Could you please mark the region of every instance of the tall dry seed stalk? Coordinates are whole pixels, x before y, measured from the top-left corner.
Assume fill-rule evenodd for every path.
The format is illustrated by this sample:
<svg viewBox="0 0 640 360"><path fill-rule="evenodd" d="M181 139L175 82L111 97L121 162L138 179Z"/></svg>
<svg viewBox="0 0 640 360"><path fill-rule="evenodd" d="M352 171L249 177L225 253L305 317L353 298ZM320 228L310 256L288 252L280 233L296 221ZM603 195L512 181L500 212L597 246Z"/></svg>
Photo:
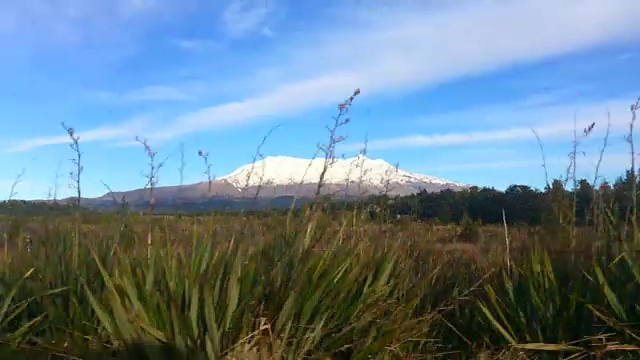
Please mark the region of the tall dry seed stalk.
<svg viewBox="0 0 640 360"><path fill-rule="evenodd" d="M162 161L158 161L157 158L158 153L152 149L147 140L136 136L135 141L141 144L148 159L147 167L147 171L142 173L143 177L147 180L144 189L148 189L149 205L149 211L153 212L155 203L154 194L154 189L156 188L159 178L159 172L166 162L167 158L163 159Z"/></svg>
<svg viewBox="0 0 640 360"><path fill-rule="evenodd" d="M10 203L14 199L17 194L17 187L22 181L26 169L23 168L18 174L11 185L8 200ZM4 255L5 263L8 259L8 247L9 237L7 229L3 230L4 250Z"/></svg>
<svg viewBox="0 0 640 360"><path fill-rule="evenodd" d="M72 262L74 267L78 267L80 246L80 226L81 220L80 216L82 195L81 188L81 176L84 169L82 163L82 153L80 147L80 136L76 133L75 128L66 126L63 121L61 125L66 131L71 142L69 145L75 156L69 159L74 168L69 174L71 181L70 187L76 191L75 216L75 234L73 244Z"/></svg>
<svg viewBox="0 0 640 360"><path fill-rule="evenodd" d="M148 159L148 168L147 172L142 174L147 181L144 187L148 189L149 204L148 209L147 243L148 258L150 259L153 240L152 237L152 218L156 201L154 197L154 190L158 182L159 172L166 162L167 158L163 159L162 161L158 161L157 158L158 153L152 149L147 140L148 139L142 139L138 136L136 136L135 141L141 144Z"/></svg>
<svg viewBox="0 0 640 360"><path fill-rule="evenodd" d="M542 162L542 167L544 171L545 181L546 188L550 190L551 186L549 180L549 175L547 165L546 155L545 153L543 144L539 135L537 131L533 128L531 128L531 130L535 137L540 151Z"/></svg>
<svg viewBox="0 0 640 360"><path fill-rule="evenodd" d="M511 272L511 258L510 251L511 247L510 240L507 223L505 211L503 207L502 212L502 217L504 230L505 244L506 251L505 253L505 257L507 268L508 273L510 274Z"/></svg>
<svg viewBox="0 0 640 360"><path fill-rule="evenodd" d="M600 170L604 156L605 151L608 146L611 124L611 116L609 111L607 109L607 125L602 147L600 149L598 160L596 164L593 182L592 185L592 215L593 227L597 234L601 236L602 222L603 206L600 192L597 191L598 187L598 182L600 178Z"/></svg>
<svg viewBox="0 0 640 360"><path fill-rule="evenodd" d="M179 184L181 188L184 184L184 173L186 166L185 151L185 147L183 142L181 142L180 145L180 165L178 169L179 173Z"/></svg>
<svg viewBox="0 0 640 360"><path fill-rule="evenodd" d="M67 133L69 137L71 142L69 145L72 151L73 151L74 157L69 159L74 166L74 170L70 171L69 174L71 181L71 188L75 190L76 194L76 205L79 207L81 204L81 175L83 171L82 158L83 154L80 149L80 142L79 144L80 136L76 132L75 128L66 126L63 122L61 125Z"/></svg>
<svg viewBox="0 0 640 360"><path fill-rule="evenodd" d="M637 188L637 180L635 158L636 156L634 138L634 130L636 119L637 111L640 107L640 97L636 102L630 106L631 115L631 120L629 124L629 133L628 131L627 141L630 147L631 163L631 182L632 210L631 218L633 234L632 235L632 239L634 247L638 245L638 241L637 210L637 199L638 195Z"/></svg>
<svg viewBox="0 0 640 360"><path fill-rule="evenodd" d="M546 157L543 145L539 135L535 129L531 129L537 141L539 147L542 160L542 166L544 170L546 189L553 204L554 209L558 218L559 225L567 230L570 242L570 248L576 247L577 221L576 215L577 203L578 180L576 175L577 171L577 160L579 155L584 156L587 154L579 148L582 141L588 137L594 130L596 123L592 122L589 126L585 127L579 135L577 128L577 114L574 113L572 146L569 155L569 163L565 171L564 179L560 180L562 189L557 189L549 183L549 178ZM568 202L564 199L564 193L568 186L570 180L572 187L570 194L572 199ZM598 163L596 173L596 178L598 171L600 165ZM601 158L603 153L604 149L601 149ZM607 139L609 129L607 129ZM559 198L555 197L559 194Z"/></svg>
<svg viewBox="0 0 640 360"><path fill-rule="evenodd" d="M263 161L264 157L262 150L267 141L273 134L281 125L277 124L266 133L257 147L255 152L252 158L251 166L245 177L245 183L243 188L243 192L249 188L251 181L251 177L253 176L255 169L255 165L259 159ZM255 207L257 203L258 198L263 185L264 175L264 167L260 173L260 176L253 199L253 206Z"/></svg>
<svg viewBox="0 0 640 360"><path fill-rule="evenodd" d="M180 163L178 168L179 176L179 191L178 200L174 201L175 209L176 211L180 211L181 205L181 199L183 194L184 188L184 174L186 166L185 147L184 142L180 142L179 148L180 158Z"/></svg>
<svg viewBox="0 0 640 360"><path fill-rule="evenodd" d="M119 202L116 196L115 197L115 193L112 189L106 182L102 181L100 182L107 191L107 193L106 195L110 197L114 205L118 205Z"/></svg>
<svg viewBox="0 0 640 360"><path fill-rule="evenodd" d="M587 154L583 151L579 151L579 147L582 141L590 135L595 127L595 122L593 122L587 127L583 129L582 133L578 136L577 127L577 114L574 114L573 138L572 145L572 150L569 155L569 164L566 170L564 183L565 189L570 179L572 183L572 195L571 210L569 218L569 234L572 249L576 246L576 220L577 197L578 181L576 174L577 170L577 156L580 155L584 156Z"/></svg>
<svg viewBox="0 0 640 360"><path fill-rule="evenodd" d="M333 117L333 122L331 126L325 126L328 133L328 142L324 144L318 144L317 149L324 154L324 163L319 177L315 194L316 199L320 197L321 191L324 184L324 179L327 172L336 159L335 149L338 144L344 141L346 137L338 134L338 130L350 122L350 118L344 118L348 113L353 101L361 92L359 88L343 102L338 105L338 114Z"/></svg>
<svg viewBox="0 0 640 360"><path fill-rule="evenodd" d="M18 194L17 189L18 185L22 182L22 179L26 171L27 170L23 168L16 176L10 187L10 190L8 200L10 201L14 199L17 195Z"/></svg>
<svg viewBox="0 0 640 360"><path fill-rule="evenodd" d="M204 173L207 177L208 185L208 190L209 196L211 195L212 187L212 183L214 179L214 177L211 172L211 168L212 166L209 161L209 153L201 149L199 150L198 151L198 156L202 158L204 163L205 169Z"/></svg>
<svg viewBox="0 0 640 360"><path fill-rule="evenodd" d="M59 161L54 174L54 183L53 188L52 199L54 203L57 203L58 198L59 184L60 174L60 170L62 165L62 161Z"/></svg>

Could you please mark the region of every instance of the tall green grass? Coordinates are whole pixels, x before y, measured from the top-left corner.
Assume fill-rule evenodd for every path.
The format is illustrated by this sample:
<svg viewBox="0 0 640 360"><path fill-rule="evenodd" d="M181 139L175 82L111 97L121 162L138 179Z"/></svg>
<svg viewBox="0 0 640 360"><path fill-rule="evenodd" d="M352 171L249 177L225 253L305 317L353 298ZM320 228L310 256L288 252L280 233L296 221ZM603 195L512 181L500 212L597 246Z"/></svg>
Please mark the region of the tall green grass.
<svg viewBox="0 0 640 360"><path fill-rule="evenodd" d="M229 225L224 218L208 218L202 225L199 219L181 231L184 220L163 218L155 224L153 248L147 258L146 226L136 227L135 219L124 229L112 219L82 230L78 268L73 266L74 225L48 219L31 252L14 246L10 258L3 261L0 282L0 340L5 347L42 355L51 353L88 359L111 353L126 358L171 359L324 359L479 358L517 358L546 355L550 358L577 358L597 355L637 358L640 353L640 262L635 254L623 253L611 263L597 253L552 253L531 244L513 253L512 268L507 270L502 252L480 252L480 256L456 255L436 247L419 232L405 233L400 225L380 234L378 225L368 231L327 231L327 220L291 222L249 219Z"/></svg>

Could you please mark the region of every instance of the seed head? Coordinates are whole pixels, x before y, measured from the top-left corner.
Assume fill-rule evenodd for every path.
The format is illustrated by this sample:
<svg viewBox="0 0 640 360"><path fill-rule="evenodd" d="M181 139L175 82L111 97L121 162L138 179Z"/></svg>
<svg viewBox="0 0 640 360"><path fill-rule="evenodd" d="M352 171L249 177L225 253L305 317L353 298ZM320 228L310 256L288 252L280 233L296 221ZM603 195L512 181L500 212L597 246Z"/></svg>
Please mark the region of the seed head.
<svg viewBox="0 0 640 360"><path fill-rule="evenodd" d="M588 127L583 130L584 137L585 136L586 136L592 132L595 126L595 122L592 122Z"/></svg>

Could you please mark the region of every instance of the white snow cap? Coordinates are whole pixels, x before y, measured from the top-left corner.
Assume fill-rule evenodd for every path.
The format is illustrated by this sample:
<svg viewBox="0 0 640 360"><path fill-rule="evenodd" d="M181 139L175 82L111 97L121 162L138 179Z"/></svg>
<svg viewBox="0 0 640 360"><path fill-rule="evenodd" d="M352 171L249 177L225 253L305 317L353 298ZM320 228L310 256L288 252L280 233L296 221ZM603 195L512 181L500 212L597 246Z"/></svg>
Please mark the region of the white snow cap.
<svg viewBox="0 0 640 360"><path fill-rule="evenodd" d="M307 159L297 158L286 156L269 156L252 164L244 165L227 175L218 179L225 180L237 187L265 185L275 185L310 184L317 183L325 164L325 158ZM361 155L352 158L336 159L331 163L324 177L324 183L329 184L361 183L366 185L383 186L387 184L416 184L423 183L441 185L449 184L459 186L467 186L463 184L436 177L408 172L400 169L381 159L371 159ZM247 175L251 176L247 183Z"/></svg>

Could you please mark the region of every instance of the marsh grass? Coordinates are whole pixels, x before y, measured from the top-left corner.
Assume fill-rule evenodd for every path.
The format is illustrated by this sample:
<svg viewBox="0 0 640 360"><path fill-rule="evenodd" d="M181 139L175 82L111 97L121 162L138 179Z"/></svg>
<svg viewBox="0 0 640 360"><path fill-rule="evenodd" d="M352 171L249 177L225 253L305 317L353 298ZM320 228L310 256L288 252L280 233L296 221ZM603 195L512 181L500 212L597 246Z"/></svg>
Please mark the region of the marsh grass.
<svg viewBox="0 0 640 360"><path fill-rule="evenodd" d="M575 218L539 228L509 227L508 262L502 226L444 225L415 222L363 221L364 208L333 212L313 206L300 213L189 216L139 215L124 212L109 214L0 219L10 225L5 234L5 254L0 263L0 349L2 358L243 359L347 359L492 358L517 359L540 358L638 358L640 354L640 258L626 246L599 246L611 242L627 243L635 238L636 229L603 214L604 204L596 204L593 218L607 219L607 226L577 228ZM324 148L325 172L335 157L336 130L347 123L339 115L329 129L329 144ZM77 137L71 127L72 148L76 154L74 182L80 202L80 155ZM568 214L565 202L557 204L554 215ZM575 140L571 158L574 173L579 142ZM27 232L34 245L28 250L22 245ZM157 176L152 165L149 183Z"/></svg>
<svg viewBox="0 0 640 360"><path fill-rule="evenodd" d="M477 251L471 255L448 250L419 235L428 231L407 231L401 226L379 235L377 224L360 224L364 231L349 233L341 227L332 231L321 225L334 219L318 217L314 225L303 219L288 228L281 226L286 218L247 219L234 225L222 216L183 220L159 218L153 222L154 240L149 259L146 241L147 223L143 218L130 220L133 224L124 235L110 228L117 218L95 220L81 229L83 239L77 268L72 266L73 229L72 218L41 223L41 239L29 254L23 249L14 251L2 268L0 322L3 343L23 348L87 358L98 353L134 354L148 358L325 359L396 358L438 356L471 357L481 352L505 358L506 353L560 352L566 357L615 351L627 353L640 344L640 309L637 303L640 293L640 264L634 255L623 254L609 264L595 252L549 252L540 246L521 244L514 249L512 271L508 272L498 247L468 245Z"/></svg>

